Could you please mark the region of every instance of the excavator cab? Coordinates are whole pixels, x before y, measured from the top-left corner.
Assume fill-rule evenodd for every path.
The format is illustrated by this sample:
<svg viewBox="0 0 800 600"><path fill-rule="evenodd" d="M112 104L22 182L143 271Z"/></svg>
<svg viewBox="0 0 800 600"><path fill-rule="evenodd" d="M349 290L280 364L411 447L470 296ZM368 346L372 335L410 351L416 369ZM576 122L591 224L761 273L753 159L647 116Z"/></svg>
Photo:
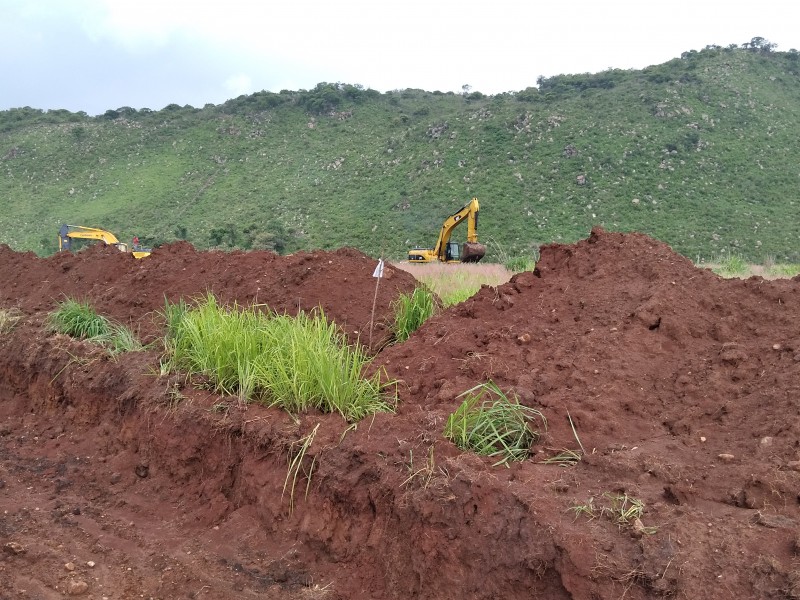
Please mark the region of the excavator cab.
<svg viewBox="0 0 800 600"><path fill-rule="evenodd" d="M459 243L455 242L448 242L446 246L445 257L446 262L452 262L453 260L460 259Z"/></svg>

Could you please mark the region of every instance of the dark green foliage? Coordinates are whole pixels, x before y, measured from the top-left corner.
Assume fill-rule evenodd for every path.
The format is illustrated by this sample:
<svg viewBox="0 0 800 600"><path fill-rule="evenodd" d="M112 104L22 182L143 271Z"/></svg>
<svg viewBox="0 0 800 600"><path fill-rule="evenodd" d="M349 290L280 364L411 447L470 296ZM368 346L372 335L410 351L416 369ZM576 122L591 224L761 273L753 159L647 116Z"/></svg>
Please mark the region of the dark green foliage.
<svg viewBox="0 0 800 600"><path fill-rule="evenodd" d="M482 203L479 237L498 241L511 256L523 255L533 243L572 242L586 237L593 226L651 234L694 260L732 252L750 261L800 262L800 221L797 217L797 166L800 162L800 68L797 51L779 52L766 39L756 37L744 44L708 47L641 71L612 69L596 74L556 75L518 92L488 96L466 86L461 94L409 89L380 93L357 85L322 82L310 90L271 92L263 91L199 109L172 104L159 111L122 106L110 109L100 116L25 107L0 112L0 194L5 204L0 216L0 241L15 249L50 254L61 222L101 227L128 241L134 234L156 245L184 238L199 248L295 250L349 246L392 259L403 258L411 245L432 246L444 219L476 195ZM455 230L454 241L464 241L466 227Z"/></svg>

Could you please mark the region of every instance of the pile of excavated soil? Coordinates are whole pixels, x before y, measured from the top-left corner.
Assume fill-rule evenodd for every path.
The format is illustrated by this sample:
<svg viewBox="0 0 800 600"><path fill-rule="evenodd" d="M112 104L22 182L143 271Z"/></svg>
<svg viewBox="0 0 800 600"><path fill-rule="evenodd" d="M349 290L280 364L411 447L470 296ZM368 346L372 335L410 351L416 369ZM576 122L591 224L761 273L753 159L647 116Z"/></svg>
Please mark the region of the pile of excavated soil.
<svg viewBox="0 0 800 600"><path fill-rule="evenodd" d="M143 261L101 249L44 259L0 248L0 308L20 310L21 320L0 335L0 597L19 598L349 598L800 598L800 280L721 280L647 236L596 231L579 244L544 246L536 269L436 315L405 343L386 346L391 301L416 284L408 274L390 267L378 290L376 317L372 318L375 261L353 250L295 254L197 252L187 244L168 245ZM44 317L62 296L79 296L156 343L164 331L156 315L167 299L192 298L210 291L227 302L262 303L279 312L322 308L353 339L365 339L375 321L375 367L397 382L398 410L350 426L337 415L292 415L213 394L178 374L160 374L158 348L113 359L91 345L46 332ZM490 380L548 420L528 459L505 467L457 448L441 436L445 421L468 389ZM296 481L289 474L289 461L310 438ZM639 519L620 523L612 509L640 507ZM581 459L570 467L547 461L566 450Z"/></svg>
<svg viewBox="0 0 800 600"><path fill-rule="evenodd" d="M384 343L389 337L387 325L392 319L391 303L401 293L412 293L416 283L412 276L401 270L388 266L376 290L376 280L372 277L377 261L350 247L331 252L302 252L284 257L265 251L243 252L199 252L188 242L178 242L157 248L147 259L132 260L131 255L97 244L75 254L64 252L41 260L32 253L16 253L0 244L0 276L5 283L0 291L0 301L6 306L16 306L28 312L48 311L66 297L90 301L97 311L133 328L147 341L163 335L163 323L158 317L167 302L192 301L212 293L222 302L242 305L261 304L274 312L294 314L321 308L329 318L339 324L352 341L368 344L372 324L373 345Z"/></svg>

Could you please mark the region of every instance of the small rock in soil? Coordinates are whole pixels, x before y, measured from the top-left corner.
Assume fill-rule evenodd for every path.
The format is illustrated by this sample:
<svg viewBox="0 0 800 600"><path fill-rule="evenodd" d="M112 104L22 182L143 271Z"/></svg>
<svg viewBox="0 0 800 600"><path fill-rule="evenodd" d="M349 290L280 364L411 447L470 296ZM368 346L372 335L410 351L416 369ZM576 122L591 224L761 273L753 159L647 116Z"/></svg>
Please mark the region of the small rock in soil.
<svg viewBox="0 0 800 600"><path fill-rule="evenodd" d="M146 465L140 464L135 467L135 472L137 476L141 478L145 478L148 476L149 472L149 467Z"/></svg>
<svg viewBox="0 0 800 600"><path fill-rule="evenodd" d="M13 555L18 555L23 554L27 551L20 543L13 541L7 543L3 546L3 550L7 553Z"/></svg>
<svg viewBox="0 0 800 600"><path fill-rule="evenodd" d="M82 580L72 580L68 585L67 591L69 595L73 596L77 596L85 593L88 589L88 583Z"/></svg>
<svg viewBox="0 0 800 600"><path fill-rule="evenodd" d="M111 484L115 484L119 482L119 480L120 482L122 477L120 473L116 472L112 474L110 478L110 482Z"/></svg>
<svg viewBox="0 0 800 600"><path fill-rule="evenodd" d="M735 457L733 454L727 453L722 453L718 455L718 457L722 462L729 462L733 461Z"/></svg>
<svg viewBox="0 0 800 600"><path fill-rule="evenodd" d="M793 529L796 525L796 521L790 518L780 515L765 514L760 512L757 512L754 518L754 522L765 527L772 528L776 528Z"/></svg>

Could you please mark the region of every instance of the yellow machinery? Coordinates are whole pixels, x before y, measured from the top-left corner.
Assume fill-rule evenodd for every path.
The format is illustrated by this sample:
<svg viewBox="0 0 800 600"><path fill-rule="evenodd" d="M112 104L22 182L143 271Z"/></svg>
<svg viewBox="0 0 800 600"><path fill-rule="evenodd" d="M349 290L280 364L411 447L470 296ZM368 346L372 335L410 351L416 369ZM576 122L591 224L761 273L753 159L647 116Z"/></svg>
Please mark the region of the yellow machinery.
<svg viewBox="0 0 800 600"><path fill-rule="evenodd" d="M473 198L470 202L445 220L434 248L420 248L416 247L409 251L408 260L414 262L432 262L436 261L447 262L479 262L487 250L483 244L478 243L477 232L479 203L477 198ZM466 217L467 223L467 241L462 244L450 241L454 228L460 224Z"/></svg>
<svg viewBox="0 0 800 600"><path fill-rule="evenodd" d="M60 227L59 234L59 251L67 251L71 249L71 244L73 239L81 239L98 240L103 242L107 245L112 245L118 248L122 252L129 252L127 243L120 242L114 234L103 229L64 224ZM142 258L150 255L152 249L143 247L136 245L130 253L136 258Z"/></svg>

